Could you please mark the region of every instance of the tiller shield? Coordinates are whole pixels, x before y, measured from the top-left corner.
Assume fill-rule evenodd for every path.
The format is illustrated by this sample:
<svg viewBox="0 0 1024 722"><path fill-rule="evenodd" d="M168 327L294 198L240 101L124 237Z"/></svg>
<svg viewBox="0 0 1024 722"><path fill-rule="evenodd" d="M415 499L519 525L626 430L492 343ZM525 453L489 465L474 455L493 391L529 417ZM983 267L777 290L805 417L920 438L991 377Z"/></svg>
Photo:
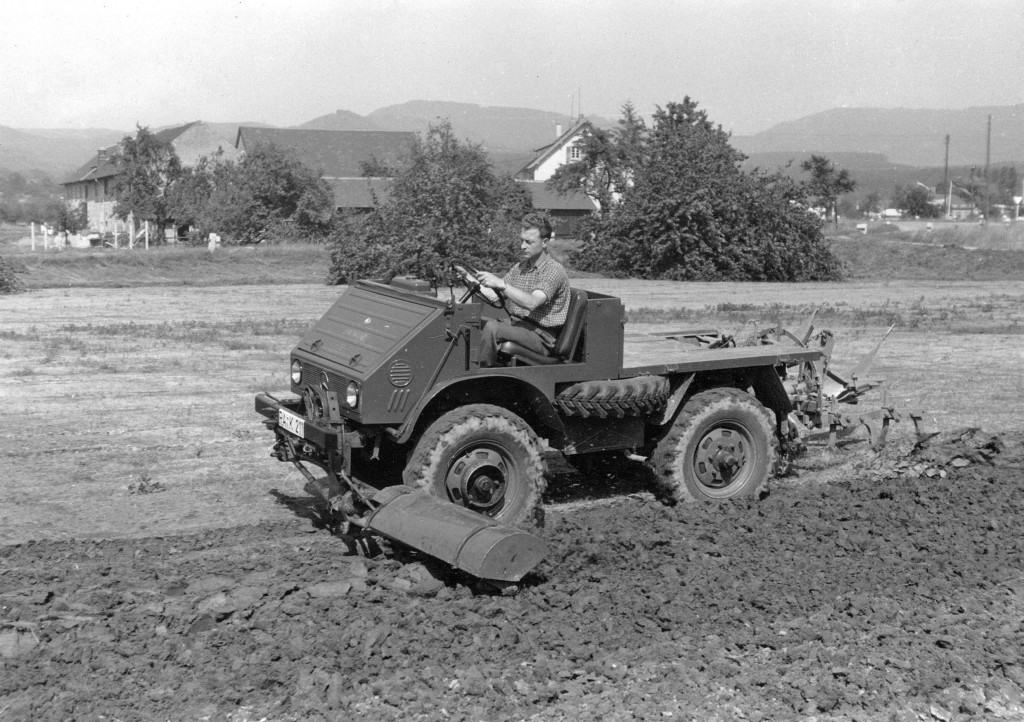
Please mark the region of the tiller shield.
<svg viewBox="0 0 1024 722"><path fill-rule="evenodd" d="M482 580L507 583L517 583L544 559L547 550L544 540L528 532L514 528L425 492L401 485L391 486L378 490L342 473L317 480L299 460L293 463L310 483L310 487L324 499L333 511L364 532L379 535L435 558Z"/></svg>
<svg viewBox="0 0 1024 722"><path fill-rule="evenodd" d="M371 503L380 505L365 518L364 528L432 556L481 579L518 582L542 560L547 552L544 540L527 532L500 524L487 517L424 492L401 486L390 486L372 496Z"/></svg>

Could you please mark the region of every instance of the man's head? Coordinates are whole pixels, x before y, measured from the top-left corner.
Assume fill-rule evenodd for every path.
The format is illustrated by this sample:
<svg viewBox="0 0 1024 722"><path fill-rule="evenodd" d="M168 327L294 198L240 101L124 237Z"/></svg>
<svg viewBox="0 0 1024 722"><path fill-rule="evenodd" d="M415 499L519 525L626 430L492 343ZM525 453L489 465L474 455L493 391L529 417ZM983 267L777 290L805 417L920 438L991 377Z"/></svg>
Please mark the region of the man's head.
<svg viewBox="0 0 1024 722"><path fill-rule="evenodd" d="M522 218L521 225L521 247L524 259L529 264L535 263L546 250L548 242L552 235L552 228L547 217L539 213L529 213Z"/></svg>
<svg viewBox="0 0 1024 722"><path fill-rule="evenodd" d="M553 231L548 217L544 214L536 212L530 212L523 216L521 223L521 229L525 231L532 228L537 229L541 238L549 241L553 234Z"/></svg>

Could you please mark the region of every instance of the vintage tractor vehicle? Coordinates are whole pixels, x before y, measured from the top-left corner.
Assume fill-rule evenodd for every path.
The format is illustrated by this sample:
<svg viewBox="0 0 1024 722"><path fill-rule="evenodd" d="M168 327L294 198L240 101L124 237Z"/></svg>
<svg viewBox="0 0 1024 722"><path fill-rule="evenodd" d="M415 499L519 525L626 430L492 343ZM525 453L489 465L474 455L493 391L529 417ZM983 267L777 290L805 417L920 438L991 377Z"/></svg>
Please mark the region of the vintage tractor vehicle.
<svg viewBox="0 0 1024 722"><path fill-rule="evenodd" d="M488 319L503 316L502 300L477 284L473 268L454 262L468 289L460 300L443 300L423 281L406 277L353 283L291 351L291 398L258 394L255 407L277 438L272 455L297 467L345 521L412 546L481 577L514 582L541 559L544 543L530 532L541 525L545 474L542 441L574 463L615 454L645 458L671 500L718 500L762 494L783 460L797 452L807 434L838 434L867 419L843 411L876 383L863 380L867 362L847 381L829 370L832 337L828 332L798 336L774 329L759 335L754 345L737 346L733 339L708 329L659 334L660 349L646 354L643 365L624 366L624 306L618 298L573 287L567 319L549 355L538 355L509 341L501 347L506 366L479 367L480 330ZM885 408L873 414L887 425L895 413ZM318 466L326 476L317 479L305 465Z"/></svg>

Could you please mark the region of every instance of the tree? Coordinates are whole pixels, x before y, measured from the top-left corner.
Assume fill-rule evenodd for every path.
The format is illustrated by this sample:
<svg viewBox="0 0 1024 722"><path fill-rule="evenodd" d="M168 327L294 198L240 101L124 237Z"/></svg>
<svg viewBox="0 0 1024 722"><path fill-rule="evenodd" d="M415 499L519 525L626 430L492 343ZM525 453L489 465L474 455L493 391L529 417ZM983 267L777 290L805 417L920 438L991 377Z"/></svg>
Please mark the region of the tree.
<svg viewBox="0 0 1024 722"><path fill-rule="evenodd" d="M374 155L368 160L364 161L360 161L360 175L363 177L394 177L398 171L396 167L385 161L379 159Z"/></svg>
<svg viewBox="0 0 1024 722"><path fill-rule="evenodd" d="M76 234L88 226L87 211L85 204L81 203L73 206L65 202L62 202L55 223L57 231L65 234L65 242L69 234Z"/></svg>
<svg viewBox="0 0 1024 722"><path fill-rule="evenodd" d="M36 171L27 176L19 172L0 173L0 218L6 222L21 223L32 221L37 222L56 222L62 202L61 189L46 175Z"/></svg>
<svg viewBox="0 0 1024 722"><path fill-rule="evenodd" d="M167 194L176 226L192 228L201 238L214 229L206 227L210 208L211 199L215 190L216 177L220 162L203 157L193 166L183 168L177 179L168 190Z"/></svg>
<svg viewBox="0 0 1024 722"><path fill-rule="evenodd" d="M863 202L863 206L862 208L865 214L878 213L882 212L882 198L880 193L876 190L873 190L868 193Z"/></svg>
<svg viewBox="0 0 1024 722"><path fill-rule="evenodd" d="M893 202L895 207L910 215L921 218L936 218L942 214L941 208L931 203L933 193L929 189L918 184L908 188L897 185L894 191Z"/></svg>
<svg viewBox="0 0 1024 722"><path fill-rule="evenodd" d="M581 159L559 167L547 183L548 187L563 194L574 191L582 191L596 202L601 215L608 214L623 191L631 185L633 168L638 164L642 152L647 131L643 119L637 115L634 106L628 102L622 107L622 117L613 131L607 131L594 127L584 134L577 144L581 151Z"/></svg>
<svg viewBox="0 0 1024 722"><path fill-rule="evenodd" d="M417 137L405 166L397 170L386 202L378 201L369 213L344 220L330 240L332 260L328 283L345 283L356 279L414 275L439 286L447 276L444 261L453 257L461 258L471 265L484 269L507 268L516 258L519 218L533 206L528 192L508 176L496 176L482 147L456 138L448 121L430 126L424 137Z"/></svg>
<svg viewBox="0 0 1024 722"><path fill-rule="evenodd" d="M258 144L238 162L225 162L218 158L202 159L195 167L181 172L168 194L173 201L174 215L179 224L195 226L201 236L214 231L242 244L272 240L323 239L330 230L334 211L334 199L332 189L317 173L303 165L293 151L271 144Z"/></svg>
<svg viewBox="0 0 1024 722"><path fill-rule="evenodd" d="M1020 179L1017 170L1015 166L1003 166L996 171L994 180L995 188L995 193L993 197L993 202L999 203L1005 205L1012 205L1012 198L1017 195L1021 195L1022 188Z"/></svg>
<svg viewBox="0 0 1024 722"><path fill-rule="evenodd" d="M167 189L178 177L181 171L181 164L171 143L160 139L145 127L137 126L136 136L126 136L121 142L112 159L118 171L114 186L117 200L113 213L123 220L132 214L136 219L154 221L158 230L157 238L163 238L163 230L174 222L171 205L167 196Z"/></svg>
<svg viewBox="0 0 1024 722"><path fill-rule="evenodd" d="M838 263L821 241L820 220L806 210L806 191L802 185L778 173L744 172L739 169L744 156L729 145L729 134L714 125L688 96L680 103L670 103L654 113L650 130L634 136L626 154L609 151L609 157L630 157L629 165L619 175L629 180L622 186L620 199L599 219L574 259L581 269L617 276L684 280L817 280L838 277Z"/></svg>
<svg viewBox="0 0 1024 722"><path fill-rule="evenodd" d="M801 162L801 170L811 173L811 179L807 183L808 193L818 201L826 210L826 217L832 217L838 226L837 202L840 195L853 191L856 187L856 183L845 169L837 170L832 162L825 157L812 154L811 159Z"/></svg>

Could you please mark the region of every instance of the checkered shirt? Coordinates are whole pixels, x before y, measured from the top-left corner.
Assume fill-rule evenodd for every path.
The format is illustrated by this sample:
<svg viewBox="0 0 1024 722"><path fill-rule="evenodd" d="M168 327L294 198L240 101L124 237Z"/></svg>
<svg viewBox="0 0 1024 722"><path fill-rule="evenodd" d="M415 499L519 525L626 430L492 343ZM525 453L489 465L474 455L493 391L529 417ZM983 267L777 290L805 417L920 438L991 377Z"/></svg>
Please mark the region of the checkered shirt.
<svg viewBox="0 0 1024 722"><path fill-rule="evenodd" d="M504 281L510 285L530 293L534 290L542 290L548 301L531 311L508 299L508 308L511 315L516 318L524 318L546 328L559 328L564 324L567 316L570 287L569 278L563 266L545 253L532 267L525 267L522 262L515 264L505 276Z"/></svg>

